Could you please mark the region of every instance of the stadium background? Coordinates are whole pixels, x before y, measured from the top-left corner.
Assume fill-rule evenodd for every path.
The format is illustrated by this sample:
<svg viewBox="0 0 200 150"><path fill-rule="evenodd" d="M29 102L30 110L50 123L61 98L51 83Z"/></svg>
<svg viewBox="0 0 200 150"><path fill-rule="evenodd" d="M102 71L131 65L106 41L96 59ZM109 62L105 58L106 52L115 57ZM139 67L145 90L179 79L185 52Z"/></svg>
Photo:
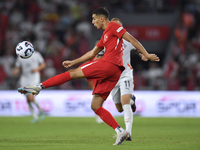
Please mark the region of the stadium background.
<svg viewBox="0 0 200 150"><path fill-rule="evenodd" d="M158 150L176 150L180 149L195 150L199 150L200 144L200 130L199 126L200 122L200 48L200 0L194 0L79 0L0 0L0 130L0 149L9 150L47 150L63 149L74 150L79 149L86 150L91 149L100 150L104 149L107 150L128 149L143 150L149 149ZM126 29L141 42L148 51L158 54L161 60L159 63L145 62L141 61L139 57L133 53L131 54L132 64L134 69L135 85L135 94L137 98L137 110L134 114L132 138L132 142L125 142L119 147L113 146L114 141L111 137L114 132L110 127L105 124L97 124L95 120L94 114L91 110L90 106L92 94L85 79L75 80L54 88L42 90L40 94L36 98L45 111L46 115L52 117L47 117L36 124L30 124L31 118L26 101L25 96L18 93L16 89L18 88L18 78L13 77L12 72L16 57L15 48L18 43L24 40L28 40L34 45L35 49L41 52L45 59L47 66L42 73L42 81L56 74L66 71L60 63L64 60L77 58L92 48L96 40L100 38L102 31L95 29L91 23L91 11L99 6L103 6L107 7L111 14L110 18L117 17L121 19ZM123 115L117 112L110 96L103 106L112 113L119 124L124 128L124 120Z"/></svg>
<svg viewBox="0 0 200 150"><path fill-rule="evenodd" d="M0 0L0 88L1 108L6 108L7 104L3 102L6 98L3 99L2 93L15 91L15 94L20 97L22 101L26 100L17 93L18 83L18 78L14 77L12 74L16 57L15 48L18 43L24 40L30 41L34 46L35 50L40 51L44 57L47 65L42 74L42 81L67 70L61 65L63 60L74 59L82 55L93 48L95 41L99 39L103 30L98 30L91 24L91 13L95 8L102 7L106 7L110 12L110 19L116 17L121 19L125 28L135 37L137 38L150 53L156 53L161 59L160 63L150 62L142 62L136 54L132 53L131 56L132 65L134 69L134 74L135 88L136 92L152 91L157 95L156 91L174 91L178 92L197 91L195 102L195 111L199 112L199 105L200 75L200 1L196 0L115 0L69 0L65 1L59 0ZM56 87L50 88L52 90L65 90L69 91L76 90L90 90L86 79L77 79ZM166 106L173 107L173 103ZM190 101L189 96L188 97L187 101ZM181 101L183 98L177 98ZM182 107L186 106L184 102Z"/></svg>

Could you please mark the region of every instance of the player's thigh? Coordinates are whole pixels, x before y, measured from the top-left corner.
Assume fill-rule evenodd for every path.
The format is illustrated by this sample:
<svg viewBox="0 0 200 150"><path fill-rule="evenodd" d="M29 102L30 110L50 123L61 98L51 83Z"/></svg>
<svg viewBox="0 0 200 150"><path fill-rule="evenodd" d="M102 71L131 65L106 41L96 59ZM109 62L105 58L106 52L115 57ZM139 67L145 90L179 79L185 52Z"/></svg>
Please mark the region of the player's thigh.
<svg viewBox="0 0 200 150"><path fill-rule="evenodd" d="M119 86L116 85L112 90L111 92L111 96L115 104L121 103L121 94Z"/></svg>
<svg viewBox="0 0 200 150"><path fill-rule="evenodd" d="M80 66L85 76L86 79L87 77L87 80L92 80L96 79L100 81L107 80L113 82L114 80L114 82L118 81L119 78L121 74L121 71L119 67L111 63L105 61L99 60L94 60L96 61L89 62L84 64Z"/></svg>
<svg viewBox="0 0 200 150"><path fill-rule="evenodd" d="M82 67L77 67L79 68L69 70L68 72L69 72L71 79L73 79L84 78L85 76L81 68Z"/></svg>
<svg viewBox="0 0 200 150"><path fill-rule="evenodd" d="M124 78L119 81L119 82L121 94L121 101L122 105L126 104L130 104L130 100L132 96L134 88L133 79L131 78L126 77Z"/></svg>
<svg viewBox="0 0 200 150"><path fill-rule="evenodd" d="M35 85L39 83L40 83L40 76L36 76L32 77L33 76L29 77L30 76L26 77L22 76L20 79L20 86L23 87L31 85Z"/></svg>
<svg viewBox="0 0 200 150"><path fill-rule="evenodd" d="M120 78L119 83L121 94L121 96L127 94L131 94L132 96L134 88L133 79L128 77L126 77L121 79Z"/></svg>

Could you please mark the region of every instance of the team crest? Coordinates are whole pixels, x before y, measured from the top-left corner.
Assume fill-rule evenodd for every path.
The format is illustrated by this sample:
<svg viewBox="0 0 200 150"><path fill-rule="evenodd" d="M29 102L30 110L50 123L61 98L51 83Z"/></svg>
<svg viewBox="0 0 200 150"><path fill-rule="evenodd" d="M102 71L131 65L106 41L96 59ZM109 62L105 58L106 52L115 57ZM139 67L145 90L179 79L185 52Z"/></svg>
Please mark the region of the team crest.
<svg viewBox="0 0 200 150"><path fill-rule="evenodd" d="M104 42L106 42L108 38L107 34L105 34L104 37Z"/></svg>

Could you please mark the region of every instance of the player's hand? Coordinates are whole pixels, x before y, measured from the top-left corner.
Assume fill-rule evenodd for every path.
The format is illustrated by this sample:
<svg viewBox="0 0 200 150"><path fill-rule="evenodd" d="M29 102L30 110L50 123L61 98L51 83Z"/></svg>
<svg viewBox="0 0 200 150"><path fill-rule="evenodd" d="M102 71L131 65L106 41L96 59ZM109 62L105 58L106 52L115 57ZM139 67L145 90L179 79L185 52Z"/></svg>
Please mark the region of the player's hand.
<svg viewBox="0 0 200 150"><path fill-rule="evenodd" d="M38 72L38 69L36 68L31 70L34 74L34 72Z"/></svg>
<svg viewBox="0 0 200 150"><path fill-rule="evenodd" d="M13 71L13 75L16 76L18 76L19 72L20 72L19 69L14 69Z"/></svg>
<svg viewBox="0 0 200 150"><path fill-rule="evenodd" d="M73 64L74 66L73 61L70 61L66 60L68 61L63 61L62 65L66 68L69 68L73 66Z"/></svg>
<svg viewBox="0 0 200 150"><path fill-rule="evenodd" d="M150 60L153 61L158 61L156 62L160 61L159 57L155 54L150 54L146 57Z"/></svg>
<svg viewBox="0 0 200 150"><path fill-rule="evenodd" d="M148 60L142 53L139 53L139 55L141 58L141 60L145 61L149 61Z"/></svg>

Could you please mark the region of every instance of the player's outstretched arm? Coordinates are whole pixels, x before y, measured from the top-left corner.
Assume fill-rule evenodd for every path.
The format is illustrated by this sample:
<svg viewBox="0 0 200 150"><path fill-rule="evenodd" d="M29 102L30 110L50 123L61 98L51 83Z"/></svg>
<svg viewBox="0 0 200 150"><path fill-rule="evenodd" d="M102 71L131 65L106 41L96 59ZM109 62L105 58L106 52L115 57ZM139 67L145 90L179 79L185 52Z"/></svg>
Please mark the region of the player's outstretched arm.
<svg viewBox="0 0 200 150"><path fill-rule="evenodd" d="M141 60L146 61L148 61L148 59L141 53L139 51L135 49L133 49L136 54L140 56Z"/></svg>
<svg viewBox="0 0 200 150"><path fill-rule="evenodd" d="M123 38L129 42L138 50L148 59L152 61L160 61L159 57L157 55L153 54L149 54L141 44L140 42L127 32L125 32L122 37Z"/></svg>
<svg viewBox="0 0 200 150"><path fill-rule="evenodd" d="M63 61L62 65L66 68L72 67L73 66L77 64L85 62L95 57L103 48L98 48L96 45L93 49L82 56L74 60L69 61L71 60L69 60Z"/></svg>
<svg viewBox="0 0 200 150"><path fill-rule="evenodd" d="M139 53L139 55L141 58L141 60L145 61L149 61L148 60L142 53Z"/></svg>

